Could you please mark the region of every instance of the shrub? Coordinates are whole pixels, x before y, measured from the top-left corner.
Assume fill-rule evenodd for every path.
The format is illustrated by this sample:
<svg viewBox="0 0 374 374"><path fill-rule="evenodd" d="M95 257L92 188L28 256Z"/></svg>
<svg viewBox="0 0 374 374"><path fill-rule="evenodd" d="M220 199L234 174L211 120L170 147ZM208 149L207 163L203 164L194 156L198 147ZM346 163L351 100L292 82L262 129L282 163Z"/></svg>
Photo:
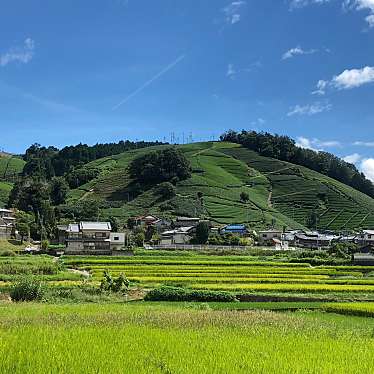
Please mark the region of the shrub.
<svg viewBox="0 0 374 374"><path fill-rule="evenodd" d="M16 256L16 253L14 251L7 249L5 250L0 251L0 257L12 257Z"/></svg>
<svg viewBox="0 0 374 374"><path fill-rule="evenodd" d="M105 271L103 280L101 281L100 290L104 291L113 292L117 293L125 290L129 287L130 283L126 276L122 273L120 274L118 278L114 279L108 271Z"/></svg>
<svg viewBox="0 0 374 374"><path fill-rule="evenodd" d="M156 190L156 193L166 199L169 199L175 196L176 194L176 190L173 184L169 182L164 182L160 184L159 184Z"/></svg>
<svg viewBox="0 0 374 374"><path fill-rule="evenodd" d="M237 301L234 295L228 292L218 291L192 290L187 289L180 287L161 286L162 287L152 290L146 295L145 300L150 301L185 301L208 302L233 302Z"/></svg>
<svg viewBox="0 0 374 374"><path fill-rule="evenodd" d="M12 301L20 302L21 301L30 301L41 300L45 294L46 290L46 286L41 282L32 276L28 275L22 277L11 287L10 294Z"/></svg>

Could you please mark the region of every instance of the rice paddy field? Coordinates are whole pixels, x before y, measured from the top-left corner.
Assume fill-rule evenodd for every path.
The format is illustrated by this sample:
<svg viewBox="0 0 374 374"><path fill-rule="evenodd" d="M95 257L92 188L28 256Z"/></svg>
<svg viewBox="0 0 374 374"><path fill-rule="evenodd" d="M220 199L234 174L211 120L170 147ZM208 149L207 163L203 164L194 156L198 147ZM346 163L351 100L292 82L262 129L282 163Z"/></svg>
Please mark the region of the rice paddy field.
<svg viewBox="0 0 374 374"><path fill-rule="evenodd" d="M321 266L313 267L306 263L292 263L279 260L268 261L249 256L225 256L203 255L187 252L156 253L151 251L142 251L137 256L116 258L110 257L63 257L65 266L90 273L91 281L98 283L102 278L105 271L109 271L114 277L124 273L133 284L144 289L151 289L163 285L180 286L192 289L226 291L232 292L238 295L281 295L285 296L296 295L314 298L345 300L353 299L368 300L374 300L374 279L371 267L347 266Z"/></svg>
<svg viewBox="0 0 374 374"><path fill-rule="evenodd" d="M228 255L224 256L204 255L192 252L156 252L142 250L129 257L65 257L58 259L47 256L0 257L0 373L244 373L370 373L374 364L374 280L371 267L337 266L313 267L305 263L290 263L283 259L264 260L257 257ZM240 300L244 295L252 301L232 302L160 302L130 301L122 296L114 300L102 298L88 303L82 300L46 300L36 303L12 303L6 297L10 285L22 274L31 273L55 290L79 289L85 283L97 288L106 269L114 276L124 272L131 282L130 288L148 290L165 284L182 286L194 289L223 290L235 293Z"/></svg>
<svg viewBox="0 0 374 374"><path fill-rule="evenodd" d="M303 312L285 313L255 310L233 310L224 305L218 310L208 306L204 309L190 304L166 304L132 303L97 305L93 304L67 305L28 304L0 305L0 373L11 373L166 373L370 373L374 363L373 319L332 315L326 316L319 312Z"/></svg>

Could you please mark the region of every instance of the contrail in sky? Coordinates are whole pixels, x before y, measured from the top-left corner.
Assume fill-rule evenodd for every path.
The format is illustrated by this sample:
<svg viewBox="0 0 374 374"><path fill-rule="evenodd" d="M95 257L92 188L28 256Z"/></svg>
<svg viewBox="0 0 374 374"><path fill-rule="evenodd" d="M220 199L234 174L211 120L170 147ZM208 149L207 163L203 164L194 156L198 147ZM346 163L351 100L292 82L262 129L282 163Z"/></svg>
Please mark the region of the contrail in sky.
<svg viewBox="0 0 374 374"><path fill-rule="evenodd" d="M152 78L130 94L118 104L112 108L113 111L117 110L117 109L128 101L142 91L156 80L165 74L170 70L173 68L186 57L185 55L181 55L173 62L167 66Z"/></svg>

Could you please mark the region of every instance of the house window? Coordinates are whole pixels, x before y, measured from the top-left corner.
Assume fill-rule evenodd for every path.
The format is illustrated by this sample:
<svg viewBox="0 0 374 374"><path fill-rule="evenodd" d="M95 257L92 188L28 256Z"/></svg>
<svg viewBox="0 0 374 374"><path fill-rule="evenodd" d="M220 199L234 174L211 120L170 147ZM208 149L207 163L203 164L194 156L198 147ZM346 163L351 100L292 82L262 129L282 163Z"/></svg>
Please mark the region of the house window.
<svg viewBox="0 0 374 374"><path fill-rule="evenodd" d="M119 241L120 238L117 236L115 236L114 239L115 241Z"/></svg>

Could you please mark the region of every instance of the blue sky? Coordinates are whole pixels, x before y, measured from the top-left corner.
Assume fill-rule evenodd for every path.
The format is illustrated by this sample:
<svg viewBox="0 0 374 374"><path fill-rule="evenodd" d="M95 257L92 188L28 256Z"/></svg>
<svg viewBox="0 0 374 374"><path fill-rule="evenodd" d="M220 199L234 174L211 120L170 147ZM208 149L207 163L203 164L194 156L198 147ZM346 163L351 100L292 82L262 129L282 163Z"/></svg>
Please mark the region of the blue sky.
<svg viewBox="0 0 374 374"><path fill-rule="evenodd" d="M32 142L60 146L82 142L91 143L132 139L170 139L171 132L180 143L191 135L195 141L216 138L226 129L256 129L286 134L296 139L302 146L330 151L355 163L374 181L374 0L237 0L233 1L209 0L69 0L48 2L40 0L3 0L0 15L0 148L13 152L23 152Z"/></svg>

